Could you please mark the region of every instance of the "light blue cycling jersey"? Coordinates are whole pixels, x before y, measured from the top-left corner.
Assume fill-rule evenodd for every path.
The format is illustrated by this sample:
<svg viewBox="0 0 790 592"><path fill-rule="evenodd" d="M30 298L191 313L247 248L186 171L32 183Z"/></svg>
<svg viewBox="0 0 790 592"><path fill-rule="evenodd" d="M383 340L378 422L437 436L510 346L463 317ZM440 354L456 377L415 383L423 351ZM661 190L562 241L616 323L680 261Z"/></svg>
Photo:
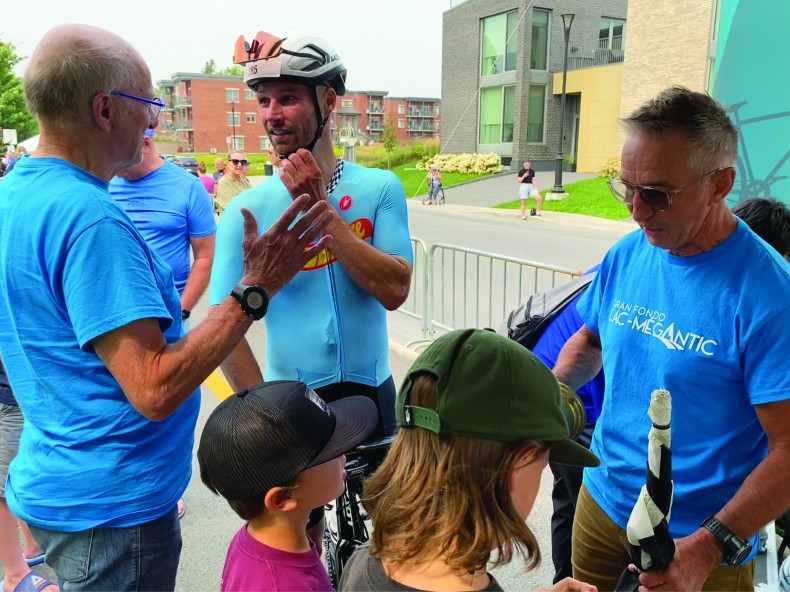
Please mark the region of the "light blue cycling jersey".
<svg viewBox="0 0 790 592"><path fill-rule="evenodd" d="M376 299L358 287L329 252L324 251L306 265L272 300L265 318L267 334L265 380L300 380L315 388L343 381L378 386L390 377L386 320L386 310ZM404 191L396 176L390 172L346 163L338 184L328 200L358 236L384 253L413 261ZM245 207L255 215L260 233L265 232L293 201L279 177L275 176L236 197L224 212L217 231L216 249L210 284L210 305L217 305L223 301L243 275L243 220L240 210Z"/></svg>

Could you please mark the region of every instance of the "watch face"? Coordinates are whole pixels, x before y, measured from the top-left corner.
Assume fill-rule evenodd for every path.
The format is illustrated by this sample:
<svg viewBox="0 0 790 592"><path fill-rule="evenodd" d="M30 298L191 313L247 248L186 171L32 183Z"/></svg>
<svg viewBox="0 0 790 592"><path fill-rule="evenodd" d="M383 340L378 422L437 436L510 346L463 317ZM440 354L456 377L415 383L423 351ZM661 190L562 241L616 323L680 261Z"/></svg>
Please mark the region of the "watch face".
<svg viewBox="0 0 790 592"><path fill-rule="evenodd" d="M750 553L752 547L748 542L745 544L734 553L730 561L731 565L737 565L741 564Z"/></svg>
<svg viewBox="0 0 790 592"><path fill-rule="evenodd" d="M255 309L261 309L264 305L264 300L261 294L256 292L252 292L247 295L247 303L250 308Z"/></svg>

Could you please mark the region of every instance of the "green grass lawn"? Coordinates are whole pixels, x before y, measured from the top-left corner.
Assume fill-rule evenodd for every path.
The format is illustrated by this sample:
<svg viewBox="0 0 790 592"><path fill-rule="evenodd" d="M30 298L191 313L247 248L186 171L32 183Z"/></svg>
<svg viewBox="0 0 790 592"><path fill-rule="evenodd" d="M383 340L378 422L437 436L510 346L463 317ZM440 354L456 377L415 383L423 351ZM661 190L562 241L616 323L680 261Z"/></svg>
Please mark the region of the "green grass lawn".
<svg viewBox="0 0 790 592"><path fill-rule="evenodd" d="M428 194L428 187L426 179L427 171L416 169L416 162L412 162L391 169L396 175L404 186L405 193L407 198ZM467 174L455 172L442 172L442 184L444 188L463 182L485 178L491 175L485 174L479 174L471 173Z"/></svg>
<svg viewBox="0 0 790 592"><path fill-rule="evenodd" d="M602 178L593 178L564 185L565 191L571 196L561 201L549 201L544 199L543 209L547 211L554 211L580 214L614 220L621 220L631 216L626 206L615 199L606 184L606 180ZM500 204L495 208L508 209L520 209L520 200L516 200ZM535 207L536 203L534 199L528 199L527 208ZM541 192L544 197L550 190Z"/></svg>

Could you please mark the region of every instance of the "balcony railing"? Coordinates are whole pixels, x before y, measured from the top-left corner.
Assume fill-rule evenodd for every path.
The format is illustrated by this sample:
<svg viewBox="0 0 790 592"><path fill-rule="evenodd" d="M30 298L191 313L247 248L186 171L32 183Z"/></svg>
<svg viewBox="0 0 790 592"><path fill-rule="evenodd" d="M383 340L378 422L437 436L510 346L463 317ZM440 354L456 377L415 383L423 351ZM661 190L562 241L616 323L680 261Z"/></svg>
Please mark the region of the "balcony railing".
<svg viewBox="0 0 790 592"><path fill-rule="evenodd" d="M604 38L599 39L598 49L602 49L623 50L623 39L624 39L622 35L615 36Z"/></svg>
<svg viewBox="0 0 790 592"><path fill-rule="evenodd" d="M190 95L174 95L174 99L173 102L176 107L184 107L192 105L192 100Z"/></svg>
<svg viewBox="0 0 790 592"><path fill-rule="evenodd" d="M179 121L174 123L172 129L177 131L184 130L189 130L189 131L193 130L193 122L188 120L186 121Z"/></svg>
<svg viewBox="0 0 790 592"><path fill-rule="evenodd" d="M367 112L370 113L382 113L383 111L381 107L376 105L372 105L368 107Z"/></svg>
<svg viewBox="0 0 790 592"><path fill-rule="evenodd" d="M581 56L568 56L568 70L573 70L609 64L622 63L624 60L624 51L617 49L604 49L596 49L591 57Z"/></svg>
<svg viewBox="0 0 790 592"><path fill-rule="evenodd" d="M374 121L370 121L368 126L367 127L368 130L383 130L383 123L381 122Z"/></svg>

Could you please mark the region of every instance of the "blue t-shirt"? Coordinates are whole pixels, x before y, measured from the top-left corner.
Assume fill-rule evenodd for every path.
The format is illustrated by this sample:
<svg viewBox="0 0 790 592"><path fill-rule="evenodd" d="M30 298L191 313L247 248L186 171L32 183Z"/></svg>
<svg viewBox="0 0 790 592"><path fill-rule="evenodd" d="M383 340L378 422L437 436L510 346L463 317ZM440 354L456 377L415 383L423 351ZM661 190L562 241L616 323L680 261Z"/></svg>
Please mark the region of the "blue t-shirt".
<svg viewBox="0 0 790 592"><path fill-rule="evenodd" d="M300 380L315 388L345 380L377 387L391 376L385 309L376 299L358 287L329 252L324 251L305 266L272 300L265 318L267 335L265 380ZM346 162L338 185L329 197L330 203L360 237L384 253L412 261L413 257L408 225L405 195L400 183L392 172L365 168ZM243 275L243 219L239 209L247 208L257 219L259 232L267 230L293 201L279 177L275 175L253 189L245 191L232 201L220 220L210 286L210 305L220 304Z"/></svg>
<svg viewBox="0 0 790 592"><path fill-rule="evenodd" d="M790 375L785 368L790 339L786 320L790 314L790 267L740 220L734 233L712 250L692 257L678 257L650 245L640 229L626 236L609 251L593 283L579 302L578 310L586 325L601 338L606 388L602 411L596 426L591 449L602 461L599 468L585 469L584 481L594 499L618 525L624 529L646 475L647 435L652 424L647 414L652 390L665 387L672 396L671 446L674 499L669 527L673 538L686 536L696 530L705 518L718 512L731 499L747 477L767 454L767 440L753 406L790 399Z"/></svg>
<svg viewBox="0 0 790 592"><path fill-rule="evenodd" d="M558 314L540 337L532 350L534 354L550 368L553 368L560 353L565 344L584 324L576 309L577 303L586 290L578 295ZM577 392L585 407L588 424L593 424L597 421L603 402L605 387L605 377L602 369L593 380L579 388ZM596 265L586 273L592 273L600 267Z"/></svg>
<svg viewBox="0 0 790 592"><path fill-rule="evenodd" d="M0 289L0 351L25 419L18 455L10 467L6 487L7 503L17 517L43 528L74 532L98 526L122 527L143 523L159 517L172 509L190 481L194 432L200 399L193 395L163 422L152 422L138 413L92 347L92 339L141 318L157 319L169 344L177 340L181 333L180 304L169 266L152 251L121 207L110 198L106 183L63 159L26 157L17 164L14 175L0 182Z"/></svg>
<svg viewBox="0 0 790 592"><path fill-rule="evenodd" d="M110 181L109 190L114 199L122 206L153 250L168 263L173 270L177 290L182 293L190 273L190 238L212 236L216 231L216 224L211 200L201 182L194 176L172 162L164 161L163 165L141 179L131 181L117 176Z"/></svg>

